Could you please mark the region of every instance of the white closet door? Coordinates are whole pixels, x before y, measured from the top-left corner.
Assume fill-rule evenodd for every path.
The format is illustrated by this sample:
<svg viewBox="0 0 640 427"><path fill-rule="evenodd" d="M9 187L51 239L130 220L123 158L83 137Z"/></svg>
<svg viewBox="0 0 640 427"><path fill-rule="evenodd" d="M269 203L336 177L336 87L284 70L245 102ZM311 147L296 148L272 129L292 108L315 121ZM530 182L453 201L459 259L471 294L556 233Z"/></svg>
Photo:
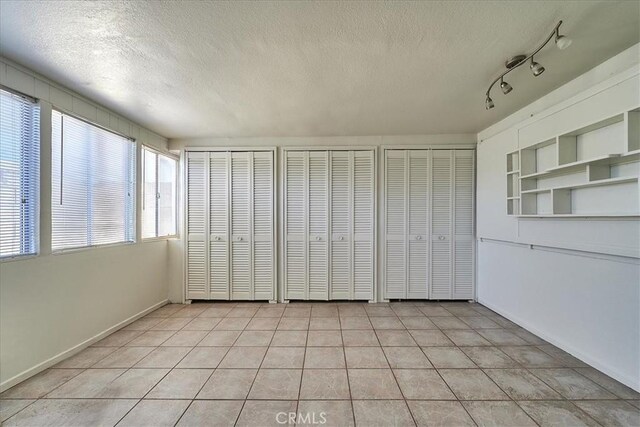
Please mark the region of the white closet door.
<svg viewBox="0 0 640 427"><path fill-rule="evenodd" d="M207 243L207 209L208 153L200 152L189 152L186 161L187 200L186 207L186 254L187 260L186 265L187 299L209 299L207 266L208 262L208 257L206 253Z"/></svg>
<svg viewBox="0 0 640 427"><path fill-rule="evenodd" d="M210 152L209 157L209 221L210 227L209 250L209 265L210 299L230 299L229 284L229 172L231 154L227 152Z"/></svg>
<svg viewBox="0 0 640 427"><path fill-rule="evenodd" d="M385 298L390 299L403 299L407 298L406 278L407 274L406 261L406 206L407 202L406 191L406 174L407 170L405 150L387 150L385 154L385 241L385 285L386 289Z"/></svg>
<svg viewBox="0 0 640 427"><path fill-rule="evenodd" d="M428 201L429 187L429 160L430 150L412 150L407 152L408 160L408 219L407 248L408 252L407 273L407 293L406 298L415 299L423 299L428 297L428 258L429 228L428 219L429 205Z"/></svg>
<svg viewBox="0 0 640 427"><path fill-rule="evenodd" d="M301 151L286 151L285 166L284 203L285 207L284 218L284 261L285 299L306 299L307 280L306 235L307 231L306 222L307 199L306 180L308 153Z"/></svg>
<svg viewBox="0 0 640 427"><path fill-rule="evenodd" d="M252 190L253 200L253 229L251 242L253 247L253 279L253 299L260 300L274 300L274 257L273 247L274 243L273 234L273 197L274 193L273 182L273 152L253 152Z"/></svg>
<svg viewBox="0 0 640 427"><path fill-rule="evenodd" d="M473 207L474 197L474 152L470 150L456 150L454 156L454 238L453 299L474 299L474 229Z"/></svg>
<svg viewBox="0 0 640 427"><path fill-rule="evenodd" d="M330 281L331 299L350 299L352 292L352 277L351 273L352 263L351 239L352 229L352 194L353 152L343 151L331 151L330 156L330 175L331 179L330 190L330 207L331 254Z"/></svg>
<svg viewBox="0 0 640 427"><path fill-rule="evenodd" d="M308 269L307 273L308 291L306 298L317 300L329 300L328 256L329 252L328 241L328 158L329 154L325 151L309 151L308 156L308 244Z"/></svg>
<svg viewBox="0 0 640 427"><path fill-rule="evenodd" d="M250 255L250 231L252 227L251 208L252 195L251 180L250 176L253 153L249 152L232 152L231 157L231 298L243 300L251 299L252 259Z"/></svg>
<svg viewBox="0 0 640 427"><path fill-rule="evenodd" d="M452 247L451 243L452 225L452 150L433 150L432 159L431 226L432 239L431 246L431 276L430 299L452 299Z"/></svg>
<svg viewBox="0 0 640 427"><path fill-rule="evenodd" d="M374 151L353 151L352 155L353 161L353 232L352 236L353 248L353 292L350 298L360 300L373 300L373 289L375 264L374 259L374 204L375 190Z"/></svg>

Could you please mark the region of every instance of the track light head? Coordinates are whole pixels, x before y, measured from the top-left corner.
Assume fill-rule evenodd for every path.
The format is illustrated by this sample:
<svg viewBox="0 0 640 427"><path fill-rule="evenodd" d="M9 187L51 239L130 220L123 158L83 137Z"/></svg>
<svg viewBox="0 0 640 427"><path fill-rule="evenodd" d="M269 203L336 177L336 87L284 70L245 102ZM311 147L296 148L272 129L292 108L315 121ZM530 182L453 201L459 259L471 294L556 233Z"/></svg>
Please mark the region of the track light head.
<svg viewBox="0 0 640 427"><path fill-rule="evenodd" d="M567 48L572 44L572 40L570 38L558 34L555 39L556 47L557 45L558 49L563 50Z"/></svg>
<svg viewBox="0 0 640 427"><path fill-rule="evenodd" d="M530 68L534 76L538 76L542 74L545 70L545 68L541 65L533 60L532 56L531 61Z"/></svg>
<svg viewBox="0 0 640 427"><path fill-rule="evenodd" d="M485 102L485 106L487 110L494 108L494 103L492 99L491 99L488 95Z"/></svg>
<svg viewBox="0 0 640 427"><path fill-rule="evenodd" d="M508 83L501 79L500 87L505 95L509 93L513 90L512 86Z"/></svg>

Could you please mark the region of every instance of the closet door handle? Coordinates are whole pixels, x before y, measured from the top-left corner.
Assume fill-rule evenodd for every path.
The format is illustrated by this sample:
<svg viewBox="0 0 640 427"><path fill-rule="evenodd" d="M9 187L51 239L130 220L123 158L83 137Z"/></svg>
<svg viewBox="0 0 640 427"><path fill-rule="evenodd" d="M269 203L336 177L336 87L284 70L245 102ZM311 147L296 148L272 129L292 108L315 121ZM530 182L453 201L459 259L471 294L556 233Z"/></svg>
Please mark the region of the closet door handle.
<svg viewBox="0 0 640 427"><path fill-rule="evenodd" d="M243 240L242 237L237 237L237 241L242 241Z"/></svg>
<svg viewBox="0 0 640 427"><path fill-rule="evenodd" d="M216 236L215 239L216 241L220 241L221 240L219 236Z"/></svg>
<svg viewBox="0 0 640 427"><path fill-rule="evenodd" d="M422 238L419 234L417 237L416 235L416 240L421 240Z"/></svg>
<svg viewBox="0 0 640 427"><path fill-rule="evenodd" d="M320 236L316 236L316 241L320 241L321 239L321 237Z"/></svg>
<svg viewBox="0 0 640 427"><path fill-rule="evenodd" d="M439 240L445 240L445 236L439 236Z"/></svg>
<svg viewBox="0 0 640 427"><path fill-rule="evenodd" d="M338 238L340 241L344 240L344 238L345 237L341 236Z"/></svg>

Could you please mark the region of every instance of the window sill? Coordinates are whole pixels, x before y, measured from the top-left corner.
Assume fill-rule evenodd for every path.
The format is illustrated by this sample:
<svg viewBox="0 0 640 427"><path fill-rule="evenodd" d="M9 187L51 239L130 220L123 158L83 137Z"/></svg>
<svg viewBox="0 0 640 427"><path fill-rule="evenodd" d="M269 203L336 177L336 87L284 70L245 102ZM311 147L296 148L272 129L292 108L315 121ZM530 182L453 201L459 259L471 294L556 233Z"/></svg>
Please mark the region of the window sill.
<svg viewBox="0 0 640 427"><path fill-rule="evenodd" d="M74 248L53 250L50 254L55 256L75 253L98 249L109 248L113 248L123 246L131 246L137 243L133 241L131 242L121 242L108 244L87 246L85 247Z"/></svg>
<svg viewBox="0 0 640 427"><path fill-rule="evenodd" d="M6 263L20 261L24 261L36 258L40 256L40 254L36 253L35 254L13 255L0 258L0 263Z"/></svg>
<svg viewBox="0 0 640 427"><path fill-rule="evenodd" d="M143 238L141 239L141 243L149 243L161 241L178 240L180 239L179 235L172 235L170 236L165 236L155 237Z"/></svg>

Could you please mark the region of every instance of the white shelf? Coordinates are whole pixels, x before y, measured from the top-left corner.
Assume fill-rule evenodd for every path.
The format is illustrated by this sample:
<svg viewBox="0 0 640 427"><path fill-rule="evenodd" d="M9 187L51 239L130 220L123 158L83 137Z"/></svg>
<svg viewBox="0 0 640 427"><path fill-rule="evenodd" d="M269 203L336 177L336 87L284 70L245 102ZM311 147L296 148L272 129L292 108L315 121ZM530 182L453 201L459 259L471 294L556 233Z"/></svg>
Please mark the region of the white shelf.
<svg viewBox="0 0 640 427"><path fill-rule="evenodd" d="M571 189L575 189L593 187L611 185L624 183L638 181L638 177L622 177L620 178L615 178L603 179L595 181L590 181L590 182L571 185L566 185L554 187L537 189L527 190L520 191L523 194L531 194L549 192L552 190Z"/></svg>
<svg viewBox="0 0 640 427"><path fill-rule="evenodd" d="M544 176L548 176L558 174L571 172L574 169L581 169L591 164L598 164L605 161L621 157L621 154L610 154L608 155L602 156L586 160L579 161L562 165L542 171L520 177L521 181L523 179L538 178Z"/></svg>
<svg viewBox="0 0 640 427"><path fill-rule="evenodd" d="M507 153L507 214L524 218L594 218L639 217L640 213L635 205L638 198L638 178L637 168L630 165L640 163L640 109L632 109L591 123L587 123L578 128L552 136L542 134L539 141L522 148L517 152ZM586 188L611 186L604 192L573 191ZM604 214L575 213L602 210Z"/></svg>

